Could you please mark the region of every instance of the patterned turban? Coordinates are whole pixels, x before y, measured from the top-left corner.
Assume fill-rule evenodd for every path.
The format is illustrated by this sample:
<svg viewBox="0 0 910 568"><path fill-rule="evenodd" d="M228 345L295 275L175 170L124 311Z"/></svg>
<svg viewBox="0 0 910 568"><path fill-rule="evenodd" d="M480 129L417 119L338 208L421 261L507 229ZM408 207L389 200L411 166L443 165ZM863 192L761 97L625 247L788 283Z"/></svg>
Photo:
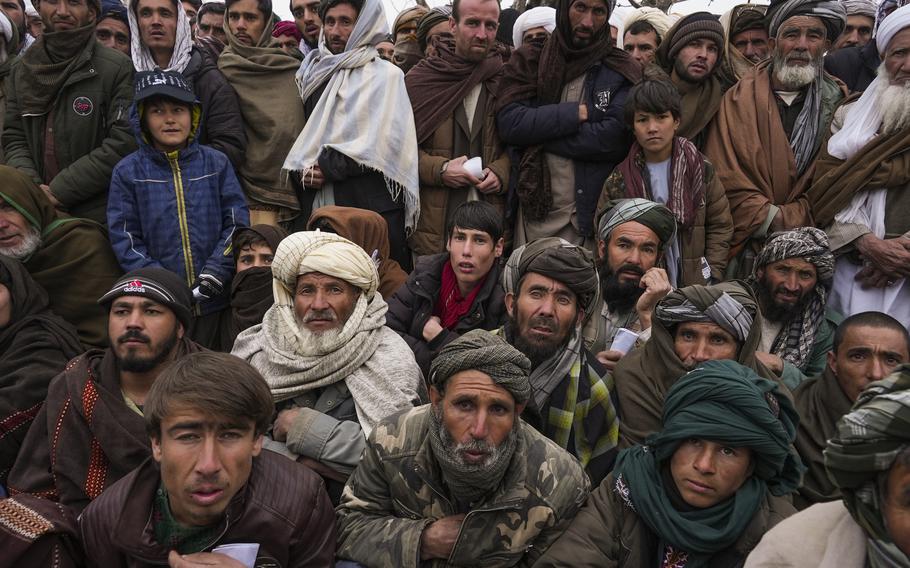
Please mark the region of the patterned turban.
<svg viewBox="0 0 910 568"><path fill-rule="evenodd" d="M655 315L667 329L679 323L692 322L714 323L732 335L740 342L746 341L754 321L754 314L742 303L745 302L754 308L753 298L750 292L737 282L728 282L713 286L693 285L672 291L656 306Z"/></svg>
<svg viewBox="0 0 910 568"><path fill-rule="evenodd" d="M598 225L598 235L603 241L608 241L614 229L624 223L634 221L646 226L658 236L662 248L672 241L676 234L677 224L675 216L665 205L641 198L613 200L604 211L600 218Z"/></svg>
<svg viewBox="0 0 910 568"><path fill-rule="evenodd" d="M504 291L508 293L517 294L519 281L529 272L537 273L563 283L577 295L579 305L587 315L599 299L600 291L599 281L592 254L588 250L557 237L549 237L536 240L516 249L510 257L503 272L502 280Z"/></svg>
<svg viewBox="0 0 910 568"><path fill-rule="evenodd" d="M529 398L531 391L528 377L530 372L531 364L528 358L500 337L484 330L472 330L441 349L431 365L430 383L440 390L444 390L444 385L451 376L465 370L475 370L490 376L493 382L510 392L518 404L524 404Z"/></svg>
<svg viewBox="0 0 910 568"><path fill-rule="evenodd" d="M840 36L846 23L846 12L842 0L772 0L766 15L770 37L775 38L781 25L791 17L800 16L820 17L826 27L827 39L833 42L836 38Z"/></svg>

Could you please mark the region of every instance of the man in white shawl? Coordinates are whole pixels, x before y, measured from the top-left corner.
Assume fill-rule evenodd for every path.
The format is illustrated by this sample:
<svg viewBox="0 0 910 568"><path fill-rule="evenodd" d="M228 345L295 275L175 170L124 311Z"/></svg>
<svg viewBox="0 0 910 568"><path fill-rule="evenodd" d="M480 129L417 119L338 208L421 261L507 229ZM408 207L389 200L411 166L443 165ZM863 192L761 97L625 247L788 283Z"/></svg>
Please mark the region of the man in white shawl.
<svg viewBox="0 0 910 568"><path fill-rule="evenodd" d="M418 150L414 120L402 73L396 66L380 58L375 46L389 34L388 23L380 0L324 0L319 7L323 28L317 49L309 52L296 75L307 120L284 164L284 170L298 173L304 189L300 195L302 219L307 219L310 211L322 206L335 205L371 210L381 214L388 224L391 257L407 271L412 264L406 238L416 225L419 208Z"/></svg>
<svg viewBox="0 0 910 568"><path fill-rule="evenodd" d="M385 325L386 303L377 291L379 279L375 264L363 249L336 234L316 232L298 232L282 240L272 262L274 304L266 313L262 322L238 335L232 353L250 362L263 376L271 388L279 413L266 446L304 462L324 477L331 497L336 504L345 480L358 463L368 435L377 422L398 411L427 401L427 393L421 372L407 343Z"/></svg>
<svg viewBox="0 0 910 568"><path fill-rule="evenodd" d="M865 311L879 311L889 314L906 326L910 326L910 224L910 152L910 86L910 5L893 12L881 22L875 40L882 62L876 78L859 99L842 105L836 113L831 127L834 134L827 143L827 153L820 158L809 197L814 219L819 226L827 228L831 249L837 256L829 306L846 316Z"/></svg>
<svg viewBox="0 0 910 568"><path fill-rule="evenodd" d="M181 73L199 100L203 112L199 132L199 142L223 152L236 168L243 161L246 142L242 115L236 93L222 73L217 68L217 62L210 60L199 49L194 47L189 21L182 2L175 0L130 0L128 14L131 42L131 58L137 71L152 71L157 68Z"/></svg>

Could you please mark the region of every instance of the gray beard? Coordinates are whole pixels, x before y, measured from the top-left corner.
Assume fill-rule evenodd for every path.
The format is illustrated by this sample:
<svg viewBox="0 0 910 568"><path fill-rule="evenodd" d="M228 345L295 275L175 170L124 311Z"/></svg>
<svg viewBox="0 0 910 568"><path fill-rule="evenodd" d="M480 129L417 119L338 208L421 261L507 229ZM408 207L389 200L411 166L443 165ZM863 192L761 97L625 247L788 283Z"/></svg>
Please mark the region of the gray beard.
<svg viewBox="0 0 910 568"><path fill-rule="evenodd" d="M21 260L31 255L40 247L41 243L40 234L34 228L30 228L28 232L23 239L18 245L7 247L0 247L0 254L9 257Z"/></svg>
<svg viewBox="0 0 910 568"><path fill-rule="evenodd" d="M325 355L333 351L338 338L343 330L343 326L319 332L314 332L305 327L302 323L298 322L300 334L303 340L300 343L297 351L298 355L313 357Z"/></svg>
<svg viewBox="0 0 910 568"><path fill-rule="evenodd" d="M817 77L820 61L816 60L804 66L787 65L783 57L775 55L773 63L774 72L774 76L781 85L787 90L793 91L800 90L813 82Z"/></svg>
<svg viewBox="0 0 910 568"><path fill-rule="evenodd" d="M888 135L906 129L910 124L910 81L903 84L890 84L890 77L883 62L877 73L889 82L888 86L881 92L877 100L873 104L880 105L882 112L882 125L880 129L882 135Z"/></svg>

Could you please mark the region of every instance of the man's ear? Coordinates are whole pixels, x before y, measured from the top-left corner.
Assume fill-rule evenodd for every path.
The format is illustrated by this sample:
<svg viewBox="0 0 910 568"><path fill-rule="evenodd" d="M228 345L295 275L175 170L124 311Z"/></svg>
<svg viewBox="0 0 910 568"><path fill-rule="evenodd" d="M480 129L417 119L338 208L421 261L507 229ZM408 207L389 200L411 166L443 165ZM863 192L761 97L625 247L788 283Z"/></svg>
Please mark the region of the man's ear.
<svg viewBox="0 0 910 568"><path fill-rule="evenodd" d="M451 16L449 17L450 31L454 34L457 24L456 20Z"/></svg>
<svg viewBox="0 0 910 568"><path fill-rule="evenodd" d="M826 38L824 46L825 44L824 50L825 52L829 50L832 44L832 41Z"/></svg>
<svg viewBox="0 0 910 568"><path fill-rule="evenodd" d="M496 259L502 256L504 248L504 238L501 237L495 245L494 248L494 255Z"/></svg>
<svg viewBox="0 0 910 568"><path fill-rule="evenodd" d="M160 433L156 435L150 435L150 441L152 450L152 454L155 461L159 463L161 462L162 454L160 437Z"/></svg>
<svg viewBox="0 0 910 568"><path fill-rule="evenodd" d="M835 376L837 375L837 359L836 354L833 350L826 353L826 359L827 365L832 371Z"/></svg>
<svg viewBox="0 0 910 568"><path fill-rule="evenodd" d="M507 313L510 317L514 317L513 313L514 309L514 305L515 299L514 294L510 292L506 294L504 299L505 301L505 305Z"/></svg>
<svg viewBox="0 0 910 568"><path fill-rule="evenodd" d="M603 239L598 239L598 259L602 259L606 257L606 241L602 240Z"/></svg>
<svg viewBox="0 0 910 568"><path fill-rule="evenodd" d="M430 401L434 406L438 404L443 397L435 385L429 387L429 391Z"/></svg>
<svg viewBox="0 0 910 568"><path fill-rule="evenodd" d="M258 434L258 435L254 433L255 439L252 451L252 456L255 457L259 456L262 450L263 445L264 441L264 434Z"/></svg>
<svg viewBox="0 0 910 568"><path fill-rule="evenodd" d="M769 37L768 41L771 53L772 52L774 52L776 48L776 39L772 37Z"/></svg>
<svg viewBox="0 0 910 568"><path fill-rule="evenodd" d="M576 327L581 324L585 316L585 311L580 306L577 311L577 315L575 323Z"/></svg>
<svg viewBox="0 0 910 568"><path fill-rule="evenodd" d="M520 416L523 412L526 407L526 403L522 403L524 404L517 404L515 407L516 416Z"/></svg>

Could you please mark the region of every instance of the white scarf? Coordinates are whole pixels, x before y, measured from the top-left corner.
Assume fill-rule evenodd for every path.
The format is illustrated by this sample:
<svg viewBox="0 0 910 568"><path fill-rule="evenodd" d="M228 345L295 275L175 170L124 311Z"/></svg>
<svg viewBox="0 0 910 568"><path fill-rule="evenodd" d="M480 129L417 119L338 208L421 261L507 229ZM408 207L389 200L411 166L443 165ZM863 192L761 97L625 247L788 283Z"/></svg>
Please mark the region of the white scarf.
<svg viewBox="0 0 910 568"><path fill-rule="evenodd" d="M185 12L182 2L177 1L177 23L175 44L169 63L163 70L183 73L190 61L193 44L189 21ZM136 12L139 0L131 0L128 9L128 16L131 39L131 56L136 72L148 72L160 67L155 61L148 47L142 43Z"/></svg>
<svg viewBox="0 0 910 568"><path fill-rule="evenodd" d="M320 32L319 47L307 55L297 74L297 82L304 102L327 81L326 87L286 159L283 169L307 174L318 162L318 158L324 148L329 147L355 161L364 168L382 173L391 196L395 201L404 191L405 223L408 233L416 226L419 210L418 152L414 119L402 74L397 67L379 58L374 45L388 35L388 25L380 0L366 0L343 53L331 54L325 43L324 33Z"/></svg>

